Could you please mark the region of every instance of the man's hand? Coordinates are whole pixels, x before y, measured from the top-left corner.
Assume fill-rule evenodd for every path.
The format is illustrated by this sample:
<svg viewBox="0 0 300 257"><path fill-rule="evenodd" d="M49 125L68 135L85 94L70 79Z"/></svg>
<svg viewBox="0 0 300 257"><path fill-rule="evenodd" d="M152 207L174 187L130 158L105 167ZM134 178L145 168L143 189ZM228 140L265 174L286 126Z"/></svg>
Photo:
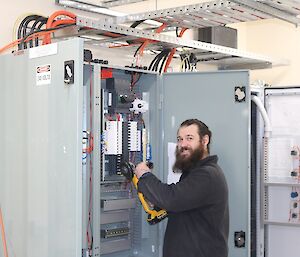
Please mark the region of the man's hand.
<svg viewBox="0 0 300 257"><path fill-rule="evenodd" d="M151 171L150 170L150 169L145 162L142 162L138 164L135 169L134 172L138 179L144 174Z"/></svg>

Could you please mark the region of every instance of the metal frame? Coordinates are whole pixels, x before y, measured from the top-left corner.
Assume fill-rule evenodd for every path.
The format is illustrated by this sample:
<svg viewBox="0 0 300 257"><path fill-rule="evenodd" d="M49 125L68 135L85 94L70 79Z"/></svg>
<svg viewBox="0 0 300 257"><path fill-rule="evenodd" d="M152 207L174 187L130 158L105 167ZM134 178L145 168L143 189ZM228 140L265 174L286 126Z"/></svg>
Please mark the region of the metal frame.
<svg viewBox="0 0 300 257"><path fill-rule="evenodd" d="M276 0L216 0L214 1L197 4L128 15L119 17L109 17L101 19L93 19L81 16L77 17L77 25L83 28L88 26L91 30L82 30L75 35L80 36L92 40L85 42L90 43L97 41L97 45L108 47L128 41L137 40L135 45L130 45L130 47L137 48L137 44L147 39L150 43L148 49L160 50L163 48L177 48L184 47L187 52L193 52L200 63L217 65L219 69L260 69L289 64L287 60L275 60L265 56L242 51L236 49L192 40L188 40L164 34L155 33L152 25L150 28L146 21L143 29L132 28L121 24L144 20L150 20L168 25L164 31L174 30L175 27L190 28L198 28L212 26L216 26L249 21L277 18L290 22L296 25L300 24L300 2L297 0L281 0L280 2ZM116 0L109 3L121 2L124 4L144 0ZM115 33L117 37L112 37L106 36L107 32Z"/></svg>
<svg viewBox="0 0 300 257"><path fill-rule="evenodd" d="M224 68L240 68L240 63L246 64L245 68L263 68L287 64L287 61L283 60L275 60L262 55L259 55L227 47L192 40L188 40L172 36L154 33L149 31L108 23L107 20L98 20L81 16L78 16L77 21L77 26L84 28L92 28L92 30L81 31L78 35L85 36L86 37L107 32L115 33L121 35L113 40L118 42L119 38L125 39L125 34L132 39L139 39L148 40L155 44L159 43L160 47L162 46L171 48L176 47L185 47L191 50L195 51L196 56L200 58L203 52L211 54L216 53L221 54L221 56L214 56L213 59L210 55L208 59L202 59L208 63L219 64L219 67ZM202 50L201 54L197 54L197 50ZM99 39L99 43L101 43L101 39Z"/></svg>
<svg viewBox="0 0 300 257"><path fill-rule="evenodd" d="M107 7L107 8L112 7L124 5L140 2L145 1L147 0L103 0L102 2L102 6Z"/></svg>
<svg viewBox="0 0 300 257"><path fill-rule="evenodd" d="M262 12L267 13L275 18L281 19L294 24L297 26L300 24L300 20L298 16L300 13L300 9L296 9L300 7L300 3L296 3L296 1L284 0L279 1L273 0L262 0L258 1L240 0L233 0L233 1L245 6L246 6L255 10L258 10Z"/></svg>
<svg viewBox="0 0 300 257"><path fill-rule="evenodd" d="M172 8L129 15L115 18L115 23L119 24L141 20L151 19L174 26L180 26L190 28L195 28L212 26L225 25L227 24L269 18L273 17L263 12L240 6L232 1L222 0L217 1L207 2L199 4L188 5Z"/></svg>
<svg viewBox="0 0 300 257"><path fill-rule="evenodd" d="M92 109L93 115L93 119L92 128L94 139L94 146L92 159L93 165L93 181L92 190L93 198L92 196L93 206L93 238L93 256L99 256L100 252L100 236L99 231L95 228L100 228L100 204L99 200L100 194L100 172L101 166L100 168L101 163L100 158L101 145L100 144L101 140L100 135L101 135L100 120L102 108L101 103L100 76L99 78L100 70L99 65L94 65L90 68L93 69L92 87L93 93L92 95L93 99L90 99L93 107Z"/></svg>
<svg viewBox="0 0 300 257"><path fill-rule="evenodd" d="M152 19L169 25L170 26L179 26L189 28L197 28L211 26L224 25L233 23L275 18L281 19L294 24L297 26L300 22L300 18L298 16L300 13L300 4L295 0L283 0L279 1L275 0L233 0L229 1L225 0L216 0L218 1L207 2L199 4L181 6L179 7L134 14L115 18L115 23L118 24L131 22L148 19Z"/></svg>

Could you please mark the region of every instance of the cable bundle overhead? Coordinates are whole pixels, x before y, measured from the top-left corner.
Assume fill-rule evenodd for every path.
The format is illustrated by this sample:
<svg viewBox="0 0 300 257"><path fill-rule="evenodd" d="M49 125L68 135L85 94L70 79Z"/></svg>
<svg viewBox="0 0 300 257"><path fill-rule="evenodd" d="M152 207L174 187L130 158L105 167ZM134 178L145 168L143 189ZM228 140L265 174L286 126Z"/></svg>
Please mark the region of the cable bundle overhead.
<svg viewBox="0 0 300 257"><path fill-rule="evenodd" d="M150 64L148 70L155 71L160 72L158 73L166 72L169 66L176 51L176 48L166 48L156 55ZM187 29L185 28L182 29L178 35L178 28L176 28L176 36L178 37L182 37L182 36Z"/></svg>
<svg viewBox="0 0 300 257"><path fill-rule="evenodd" d="M48 18L43 16L32 14L34 15L29 15L27 16L20 22L17 33L17 39L20 40L30 34L33 34L34 32L41 31L42 27L46 25ZM18 50L26 49L28 46L26 41L18 44ZM39 41L38 37L36 37L34 43L35 41L35 46L39 46ZM30 40L28 43L29 43L29 47L33 47L33 40Z"/></svg>

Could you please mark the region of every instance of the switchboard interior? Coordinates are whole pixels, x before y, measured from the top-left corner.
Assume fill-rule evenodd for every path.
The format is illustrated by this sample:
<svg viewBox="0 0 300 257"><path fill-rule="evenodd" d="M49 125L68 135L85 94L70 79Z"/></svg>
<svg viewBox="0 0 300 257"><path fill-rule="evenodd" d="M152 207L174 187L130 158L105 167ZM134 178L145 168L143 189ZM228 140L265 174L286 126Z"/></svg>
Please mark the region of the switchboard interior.
<svg viewBox="0 0 300 257"><path fill-rule="evenodd" d="M87 232L92 235L87 240L87 248L96 251L92 236L99 232L99 239L100 251L100 256L158 256L158 225L148 225L146 215L137 196L137 192L130 180L123 176L120 169L122 162L130 162L135 165L140 162L145 161L157 162L155 157L152 153L152 148L158 149L156 132L158 125L155 116L155 111L159 106L157 100L157 75L146 72L142 70L126 68L125 69L89 64L86 68L87 81L98 84L94 86L94 94L89 88L88 82L85 92L87 101L96 101L91 106L97 106L97 98L99 98L99 112L88 109L89 103L84 103L86 114L84 115L87 124L91 124L91 134L100 133L98 145L94 143L94 147L99 147L99 152L91 153L90 157L92 161L90 165L86 160L87 166L94 165L93 161L99 162L99 170L92 169L99 174L99 185L96 180L86 184L90 194L98 192L100 225L98 232L94 231L97 227L92 228L87 224ZM100 116L97 123L91 121L95 114ZM89 154L84 151L83 159L89 158ZM93 218L97 218L96 209L93 209ZM86 171L86 181L92 180ZM86 200L90 201L90 197L87 192ZM90 211L86 215L89 221ZM98 191L91 188L100 187ZM86 204L88 209L90 204ZM86 144L90 146L91 142ZM99 81L96 76L100 77ZM91 156L97 154L99 156Z"/></svg>

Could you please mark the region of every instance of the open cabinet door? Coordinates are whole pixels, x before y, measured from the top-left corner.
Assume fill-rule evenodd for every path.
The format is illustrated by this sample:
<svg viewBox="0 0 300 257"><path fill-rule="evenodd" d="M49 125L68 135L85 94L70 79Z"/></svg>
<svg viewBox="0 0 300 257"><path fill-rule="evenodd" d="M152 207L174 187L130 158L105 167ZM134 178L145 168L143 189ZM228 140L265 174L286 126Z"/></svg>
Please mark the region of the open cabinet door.
<svg viewBox="0 0 300 257"><path fill-rule="evenodd" d="M77 39L69 41L38 47L22 52L17 55L0 56L0 121L0 139L1 143L0 154L0 205L2 210L9 256L38 257L80 257L82 248L82 115L82 90L83 45L81 40ZM66 69L66 61L74 61L74 71ZM70 75L72 71L74 82L64 80L66 71ZM3 257L2 244L0 250L0 256Z"/></svg>
<svg viewBox="0 0 300 257"><path fill-rule="evenodd" d="M197 118L206 123L212 132L211 154L217 154L219 158L219 163L225 174L229 189L230 227L228 244L230 257L244 257L249 256L250 252L250 142L250 103L249 76L247 71L217 71L219 72L199 73L183 73L165 74L162 79L163 113L163 118L162 116L164 144L163 166L166 171L171 169L168 164L168 143L176 142L177 130L182 121L191 118ZM167 178L167 174L165 174L165 181Z"/></svg>

